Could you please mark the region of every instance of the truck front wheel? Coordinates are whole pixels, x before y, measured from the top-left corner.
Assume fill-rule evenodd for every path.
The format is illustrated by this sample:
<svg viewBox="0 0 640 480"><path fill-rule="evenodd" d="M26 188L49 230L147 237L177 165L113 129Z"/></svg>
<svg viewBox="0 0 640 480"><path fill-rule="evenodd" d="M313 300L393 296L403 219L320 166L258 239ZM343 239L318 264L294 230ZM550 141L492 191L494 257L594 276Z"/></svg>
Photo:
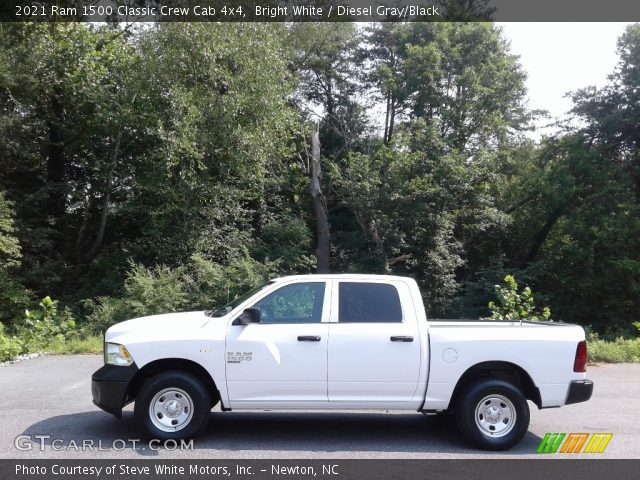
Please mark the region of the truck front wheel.
<svg viewBox="0 0 640 480"><path fill-rule="evenodd" d="M168 371L156 375L146 380L143 384L136 397L134 413L137 424L150 439L178 439L194 437L204 429L208 422L212 405L211 396L206 387L194 376L186 372L178 371Z"/></svg>
<svg viewBox="0 0 640 480"><path fill-rule="evenodd" d="M466 437L477 447L489 450L506 450L519 443L527 431L530 419L529 407L526 399L520 390L510 383L494 379L484 379L471 384L463 391L456 406L456 417L459 428Z"/></svg>

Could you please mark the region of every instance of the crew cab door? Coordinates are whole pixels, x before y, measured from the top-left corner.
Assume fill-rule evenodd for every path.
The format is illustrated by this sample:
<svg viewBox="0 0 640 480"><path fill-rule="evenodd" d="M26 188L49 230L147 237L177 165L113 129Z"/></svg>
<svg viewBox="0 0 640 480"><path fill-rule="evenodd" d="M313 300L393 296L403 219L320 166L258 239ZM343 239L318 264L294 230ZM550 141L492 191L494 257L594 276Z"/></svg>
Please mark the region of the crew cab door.
<svg viewBox="0 0 640 480"><path fill-rule="evenodd" d="M328 357L328 391L330 403L352 408L378 408L407 407L415 403L417 409L423 399L417 399L416 392L419 380L421 359L421 341L415 311L408 286L402 281L349 281L336 280L334 284L334 297L329 334Z"/></svg>
<svg viewBox="0 0 640 480"><path fill-rule="evenodd" d="M257 324L229 326L226 342L226 376L231 408L303 408L318 403L327 404L327 364L328 322L331 285L324 281L286 283L249 305L260 310L262 320Z"/></svg>

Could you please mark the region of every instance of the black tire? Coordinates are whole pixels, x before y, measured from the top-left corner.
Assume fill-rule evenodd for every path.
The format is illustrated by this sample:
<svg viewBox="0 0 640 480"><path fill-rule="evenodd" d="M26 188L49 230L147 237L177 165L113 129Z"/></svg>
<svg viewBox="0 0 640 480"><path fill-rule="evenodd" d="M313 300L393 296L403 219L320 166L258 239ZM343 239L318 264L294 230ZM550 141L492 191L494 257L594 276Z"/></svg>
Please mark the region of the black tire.
<svg viewBox="0 0 640 480"><path fill-rule="evenodd" d="M526 399L518 388L507 382L494 379L483 379L469 385L462 392L456 405L456 418L459 429L474 446L487 450L506 450L519 443L527 432L530 420L530 410ZM478 419L476 422L476 411L478 411Z"/></svg>
<svg viewBox="0 0 640 480"><path fill-rule="evenodd" d="M196 377L186 372L174 370L160 373L146 380L141 387L136 397L134 412L136 423L149 439L188 439L196 436L207 426L212 406L211 394L203 383ZM150 406L152 402L164 411L166 415L161 412L157 413L158 420L154 420L150 411ZM158 426L161 422L168 423L163 429ZM172 426L170 422L175 422L176 426ZM177 415L173 420L170 415Z"/></svg>

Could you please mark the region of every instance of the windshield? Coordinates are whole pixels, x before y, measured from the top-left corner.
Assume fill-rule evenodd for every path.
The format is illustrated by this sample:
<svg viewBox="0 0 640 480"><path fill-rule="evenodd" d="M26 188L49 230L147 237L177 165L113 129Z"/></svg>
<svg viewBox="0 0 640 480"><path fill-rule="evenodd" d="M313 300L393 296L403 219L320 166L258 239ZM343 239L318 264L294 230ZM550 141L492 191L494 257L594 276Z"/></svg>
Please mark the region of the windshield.
<svg viewBox="0 0 640 480"><path fill-rule="evenodd" d="M250 290L239 296L232 301L226 305L221 307L216 307L212 309L205 312L206 315L212 317L222 317L230 312L249 298L267 286L270 282L266 282Z"/></svg>

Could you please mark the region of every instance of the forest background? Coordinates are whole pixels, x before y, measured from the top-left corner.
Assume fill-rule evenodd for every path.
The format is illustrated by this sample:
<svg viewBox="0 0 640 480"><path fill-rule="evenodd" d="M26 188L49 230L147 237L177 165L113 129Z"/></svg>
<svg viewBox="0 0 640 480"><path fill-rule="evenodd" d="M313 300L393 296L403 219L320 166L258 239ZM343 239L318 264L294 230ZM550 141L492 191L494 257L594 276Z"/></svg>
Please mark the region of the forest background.
<svg viewBox="0 0 640 480"><path fill-rule="evenodd" d="M294 273L352 272L406 275L417 279L430 317L476 318L490 316L489 302L496 300L496 287L508 274L534 291L537 305L550 307L551 319L587 326L591 341L626 345L617 360L639 361L638 323L640 314L640 25L629 25L618 42L619 63L603 88L588 87L572 93L572 116L551 135L536 139L529 134L542 112L528 108L524 71L498 26L488 22L408 23L281 23L97 25L76 23L0 24L0 321L0 361L30 351L82 351L100 348L99 334L111 324L134 316L211 308L272 277ZM319 131L320 157L313 157L312 138Z"/></svg>

